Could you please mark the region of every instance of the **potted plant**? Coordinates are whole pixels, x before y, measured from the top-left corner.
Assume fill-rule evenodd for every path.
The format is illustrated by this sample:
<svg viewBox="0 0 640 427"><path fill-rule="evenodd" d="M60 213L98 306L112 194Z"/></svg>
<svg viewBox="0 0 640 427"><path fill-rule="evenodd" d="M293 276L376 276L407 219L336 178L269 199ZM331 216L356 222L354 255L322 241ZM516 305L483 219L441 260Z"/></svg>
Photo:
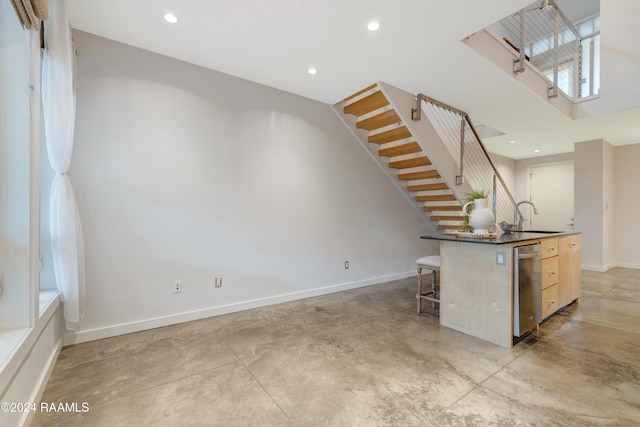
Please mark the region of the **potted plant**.
<svg viewBox="0 0 640 427"><path fill-rule="evenodd" d="M465 194L465 203L463 207L464 220L459 229L459 231L470 232L487 233L489 232L489 228L493 223L494 219L492 213L488 207L488 192L484 190L474 190L471 192ZM473 205L473 209L469 213L468 206Z"/></svg>
<svg viewBox="0 0 640 427"><path fill-rule="evenodd" d="M479 199L488 198L488 192L483 190L473 190L473 191L469 193L465 193L465 203L470 202L476 199Z"/></svg>

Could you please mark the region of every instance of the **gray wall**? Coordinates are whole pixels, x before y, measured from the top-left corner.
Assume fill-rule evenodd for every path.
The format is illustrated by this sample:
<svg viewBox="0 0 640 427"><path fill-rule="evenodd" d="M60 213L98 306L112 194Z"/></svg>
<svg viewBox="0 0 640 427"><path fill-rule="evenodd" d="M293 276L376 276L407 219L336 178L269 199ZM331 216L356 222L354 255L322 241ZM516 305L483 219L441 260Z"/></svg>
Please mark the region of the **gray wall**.
<svg viewBox="0 0 640 427"><path fill-rule="evenodd" d="M582 258L583 268L594 270L606 270L614 266L613 257L613 231L611 219L615 208L614 203L613 178L613 147L604 140L600 139L575 144L575 158L574 162L575 228L583 233Z"/></svg>
<svg viewBox="0 0 640 427"><path fill-rule="evenodd" d="M583 268L598 271L603 271L615 266L640 269L640 229L635 226L637 214L640 210L640 198L636 197L637 184L640 180L640 144L627 145L614 147L602 139L575 144L576 152L511 161L506 158L492 154L495 163L503 176L514 177L507 182L514 185L513 193L516 200L528 199L529 171L532 166L568 161L574 162L574 200L576 221L575 230L583 232Z"/></svg>
<svg viewBox="0 0 640 427"><path fill-rule="evenodd" d="M78 52L78 93L75 149L70 174L75 187L86 239L87 305L84 328L65 342L80 341L352 287L361 286L412 274L416 258L438 250L418 237L427 232L427 224L364 151L328 105L175 60L81 32L73 32ZM174 280L185 282L182 294L172 294ZM223 276L223 288L214 289L214 276ZM350 270L344 270L344 260L350 260Z"/></svg>
<svg viewBox="0 0 640 427"><path fill-rule="evenodd" d="M614 191L615 208L613 224L614 228L614 241L616 265L640 269L640 230L638 218L640 217L640 197L638 193L638 184L640 180L640 144L615 147L614 157L615 166L614 171Z"/></svg>

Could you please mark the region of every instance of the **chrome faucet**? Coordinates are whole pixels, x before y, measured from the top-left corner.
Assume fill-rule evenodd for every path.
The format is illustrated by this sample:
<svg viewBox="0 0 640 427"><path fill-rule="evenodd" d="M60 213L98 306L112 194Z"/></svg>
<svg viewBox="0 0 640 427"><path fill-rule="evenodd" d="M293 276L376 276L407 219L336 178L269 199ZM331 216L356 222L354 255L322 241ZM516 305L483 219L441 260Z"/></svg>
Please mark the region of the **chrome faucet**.
<svg viewBox="0 0 640 427"><path fill-rule="evenodd" d="M519 206L524 203L529 204L533 207L535 216L539 214L538 213L537 209L533 203L529 201L524 200L519 202L515 205L514 212L514 220L513 224L515 225L517 222L517 226L515 231L522 231L522 224L524 220L523 216L519 213Z"/></svg>

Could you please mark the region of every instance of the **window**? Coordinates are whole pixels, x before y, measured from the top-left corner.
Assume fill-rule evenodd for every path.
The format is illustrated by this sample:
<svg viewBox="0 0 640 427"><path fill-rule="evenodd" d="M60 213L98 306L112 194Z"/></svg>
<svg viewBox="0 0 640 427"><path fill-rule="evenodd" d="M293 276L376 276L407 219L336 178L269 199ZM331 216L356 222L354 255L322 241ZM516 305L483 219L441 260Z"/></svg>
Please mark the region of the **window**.
<svg viewBox="0 0 640 427"><path fill-rule="evenodd" d="M2 276L2 293L0 297L0 331L4 331L31 327L32 323L30 305L32 301L29 282L33 279L31 265L32 236L30 231L32 226L31 193L32 170L31 165L32 123L31 118L34 95L29 90L33 74L31 61L32 57L33 35L31 31L23 31L7 1L0 8L0 98L0 276Z"/></svg>
<svg viewBox="0 0 640 427"><path fill-rule="evenodd" d="M572 99L588 97L599 94L600 84L600 16L594 16L574 25L582 39L579 44L575 34L568 28L561 30L558 34L557 56L559 60L558 71L558 88ZM554 45L554 37L552 33L528 44L526 50L529 54L534 65L553 83L553 79Z"/></svg>

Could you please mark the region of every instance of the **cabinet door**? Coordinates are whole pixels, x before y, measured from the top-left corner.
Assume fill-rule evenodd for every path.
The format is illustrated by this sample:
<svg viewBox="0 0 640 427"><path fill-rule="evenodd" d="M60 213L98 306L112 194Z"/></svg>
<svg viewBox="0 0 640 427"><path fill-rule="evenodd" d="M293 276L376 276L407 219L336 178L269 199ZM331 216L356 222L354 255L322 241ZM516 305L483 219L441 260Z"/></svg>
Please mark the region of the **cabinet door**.
<svg viewBox="0 0 640 427"><path fill-rule="evenodd" d="M548 288L550 286L559 282L559 257L550 257L542 260L541 275L542 289Z"/></svg>
<svg viewBox="0 0 640 427"><path fill-rule="evenodd" d="M559 307L564 307L580 297L581 289L581 235L569 236L559 239L559 286Z"/></svg>
<svg viewBox="0 0 640 427"><path fill-rule="evenodd" d="M560 307L558 303L559 297L559 286L560 285L556 284L542 290L542 318L544 319L557 311Z"/></svg>
<svg viewBox="0 0 640 427"><path fill-rule="evenodd" d="M544 259L558 255L558 243L559 239L553 238L552 239L548 238L549 239L542 239L541 244L541 258Z"/></svg>

